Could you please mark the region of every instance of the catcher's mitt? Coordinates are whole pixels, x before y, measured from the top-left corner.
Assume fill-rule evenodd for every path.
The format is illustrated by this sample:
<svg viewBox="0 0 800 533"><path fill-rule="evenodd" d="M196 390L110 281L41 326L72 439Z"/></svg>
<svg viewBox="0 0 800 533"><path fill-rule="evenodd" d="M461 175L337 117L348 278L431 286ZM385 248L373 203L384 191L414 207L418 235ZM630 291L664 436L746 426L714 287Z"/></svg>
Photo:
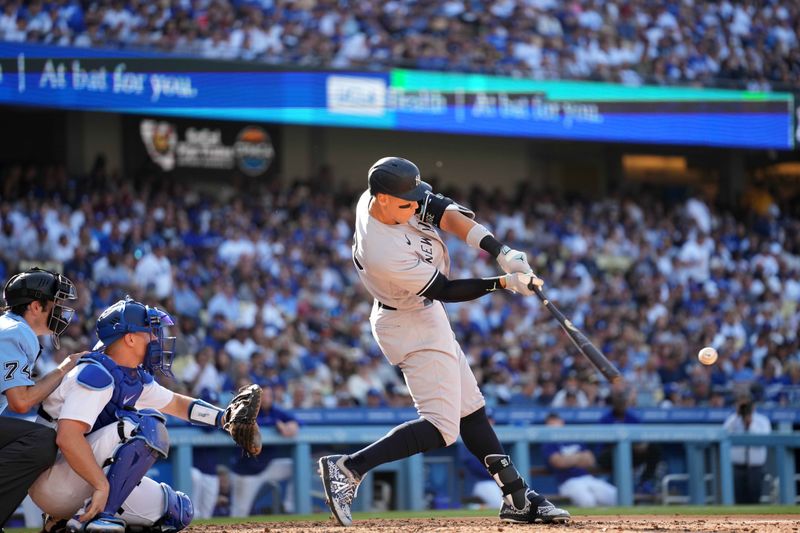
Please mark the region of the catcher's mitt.
<svg viewBox="0 0 800 533"><path fill-rule="evenodd" d="M222 419L222 426L231 436L236 443L249 455L256 455L260 454L262 447L261 433L256 421L261 404L261 388L256 384L242 387L224 411Z"/></svg>

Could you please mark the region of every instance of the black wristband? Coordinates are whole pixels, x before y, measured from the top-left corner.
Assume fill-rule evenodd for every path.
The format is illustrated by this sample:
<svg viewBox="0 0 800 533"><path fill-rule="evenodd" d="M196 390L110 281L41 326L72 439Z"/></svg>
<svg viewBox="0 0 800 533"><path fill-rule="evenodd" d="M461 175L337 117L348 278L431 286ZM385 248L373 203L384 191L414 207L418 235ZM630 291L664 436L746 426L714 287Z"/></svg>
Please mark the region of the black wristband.
<svg viewBox="0 0 800 533"><path fill-rule="evenodd" d="M480 248L488 252L493 258L497 258L500 254L503 246L493 235L487 235L482 238L479 244Z"/></svg>

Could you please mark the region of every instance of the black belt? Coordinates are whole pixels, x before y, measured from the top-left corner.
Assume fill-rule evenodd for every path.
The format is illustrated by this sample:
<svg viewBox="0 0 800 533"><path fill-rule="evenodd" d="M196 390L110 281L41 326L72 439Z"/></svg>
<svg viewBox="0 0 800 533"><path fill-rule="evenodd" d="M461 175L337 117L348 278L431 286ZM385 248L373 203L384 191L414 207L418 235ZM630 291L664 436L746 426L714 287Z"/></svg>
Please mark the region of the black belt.
<svg viewBox="0 0 800 533"><path fill-rule="evenodd" d="M398 309L397 308L387 305L379 301L377 301L377 305L379 309L380 308L391 311L395 311ZM430 298L425 298L423 302L423 306L426 307L431 306L433 302Z"/></svg>
<svg viewBox="0 0 800 533"><path fill-rule="evenodd" d="M50 423L53 423L55 419L52 418L44 409L42 405L40 405L37 411L38 415L45 420Z"/></svg>

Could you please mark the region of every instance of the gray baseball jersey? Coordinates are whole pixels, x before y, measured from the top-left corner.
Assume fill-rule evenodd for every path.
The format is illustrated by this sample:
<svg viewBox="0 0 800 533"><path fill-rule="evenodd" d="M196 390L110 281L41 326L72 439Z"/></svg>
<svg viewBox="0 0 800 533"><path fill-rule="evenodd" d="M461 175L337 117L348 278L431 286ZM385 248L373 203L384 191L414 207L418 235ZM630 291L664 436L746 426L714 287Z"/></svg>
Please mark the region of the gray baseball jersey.
<svg viewBox="0 0 800 533"><path fill-rule="evenodd" d="M485 403L465 356L457 342L442 302L428 300L421 294L429 288L438 273L449 274L449 253L436 228L412 217L407 224L386 225L368 214L372 196L366 190L357 203L353 253L354 263L362 283L375 299L370 320L373 335L389 362L400 367L419 414L439 429L447 445L454 443L459 433L460 418L477 410Z"/></svg>
<svg viewBox="0 0 800 533"><path fill-rule="evenodd" d="M378 301L400 310L422 309L426 300L421 294L430 286L439 271L448 276L450 259L445 245L434 227L419 221L416 216L411 218L407 224L387 225L369 215L371 196L366 190L361 196L357 205L356 224L353 247L354 262L361 280L367 289Z"/></svg>

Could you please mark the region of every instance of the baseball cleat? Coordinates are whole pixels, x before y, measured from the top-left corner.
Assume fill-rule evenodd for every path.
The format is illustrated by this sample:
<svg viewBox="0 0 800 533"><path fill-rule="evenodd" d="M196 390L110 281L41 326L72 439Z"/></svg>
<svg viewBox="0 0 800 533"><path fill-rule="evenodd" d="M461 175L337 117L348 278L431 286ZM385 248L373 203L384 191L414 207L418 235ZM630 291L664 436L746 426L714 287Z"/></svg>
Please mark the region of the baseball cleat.
<svg viewBox="0 0 800 533"><path fill-rule="evenodd" d="M66 528L68 532L73 533L83 532L84 533L125 533L126 525L125 521L108 513L99 513L95 518L85 523L80 522L77 517L74 517L67 522Z"/></svg>
<svg viewBox="0 0 800 533"><path fill-rule="evenodd" d="M351 506L361 480L343 465L349 456L343 455L330 455L319 458L319 471L325 491L327 503L333 516L339 524L346 527L352 524Z"/></svg>
<svg viewBox="0 0 800 533"><path fill-rule="evenodd" d="M512 505L508 504L504 499L499 513L499 517L502 521L516 523L566 524L571 518L570 512L559 508L533 491L527 493L528 499L527 503L523 509L517 509ZM532 500L539 500L537 504L532 504Z"/></svg>
<svg viewBox="0 0 800 533"><path fill-rule="evenodd" d="M44 524L42 529L39 533L67 533L67 520L63 519L57 519L53 518L46 514L44 516Z"/></svg>

